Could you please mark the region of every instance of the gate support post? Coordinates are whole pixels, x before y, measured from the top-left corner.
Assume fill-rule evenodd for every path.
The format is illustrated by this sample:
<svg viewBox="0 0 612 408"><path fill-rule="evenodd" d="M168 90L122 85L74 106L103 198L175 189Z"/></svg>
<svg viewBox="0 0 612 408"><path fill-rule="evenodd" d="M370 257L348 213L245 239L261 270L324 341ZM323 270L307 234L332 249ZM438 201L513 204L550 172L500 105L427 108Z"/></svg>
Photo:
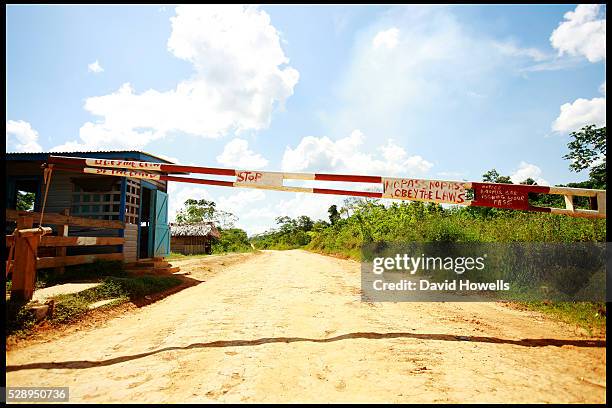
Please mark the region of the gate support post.
<svg viewBox="0 0 612 408"><path fill-rule="evenodd" d="M11 300L24 301L28 301L32 299L35 284L36 274L36 250L40 239L40 235L36 235L22 236L19 230L32 228L33 220L33 216L19 216L17 223L17 228L14 234L15 246L14 265L12 275L11 296Z"/></svg>
<svg viewBox="0 0 612 408"><path fill-rule="evenodd" d="M60 236L67 237L69 233L69 224L63 225L57 225L57 235ZM56 248L56 257L62 257L66 256L67 250L68 249L64 246ZM55 267L55 273L59 275L64 274L65 270L65 266ZM69 216L69 209L65 209L60 213L63 215Z"/></svg>

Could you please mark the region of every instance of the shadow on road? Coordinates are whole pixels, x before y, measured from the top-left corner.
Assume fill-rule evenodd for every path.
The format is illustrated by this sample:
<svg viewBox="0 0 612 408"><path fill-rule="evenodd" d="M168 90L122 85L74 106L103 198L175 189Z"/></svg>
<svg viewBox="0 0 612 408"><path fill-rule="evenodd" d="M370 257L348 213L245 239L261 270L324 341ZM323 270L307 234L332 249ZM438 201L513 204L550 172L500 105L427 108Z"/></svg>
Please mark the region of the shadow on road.
<svg viewBox="0 0 612 408"><path fill-rule="evenodd" d="M503 339L493 337L473 336L459 336L447 334L425 334L401 332L378 333L374 332L355 332L328 338L277 337L273 338L263 338L251 340L225 340L202 343L195 343L185 346L168 347L144 353L118 357L97 361L78 360L59 362L44 362L19 365L6 365L6 372L37 369L82 369L112 365L142 358L159 353L167 351L184 350L204 348L236 347L255 346L264 344L304 342L327 343L351 339L385 339L400 338L445 341L472 342L503 344L508 344L525 347L565 346L584 347L606 347L606 340L556 339L523 339L519 340Z"/></svg>

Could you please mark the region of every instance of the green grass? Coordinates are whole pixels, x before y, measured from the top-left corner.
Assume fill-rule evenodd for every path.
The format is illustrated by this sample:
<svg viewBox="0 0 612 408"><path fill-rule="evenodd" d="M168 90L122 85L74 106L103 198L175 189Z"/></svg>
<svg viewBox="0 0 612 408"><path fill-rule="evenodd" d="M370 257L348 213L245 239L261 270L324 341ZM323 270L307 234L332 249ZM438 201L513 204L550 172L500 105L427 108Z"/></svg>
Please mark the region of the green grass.
<svg viewBox="0 0 612 408"><path fill-rule="evenodd" d="M363 243L374 242L554 242L560 243L587 242L606 242L606 219L588 219L546 214L475 208L465 208L442 210L432 206L425 206L418 202L394 204L389 207L383 207L374 201L364 201L349 218L341 220L334 225L314 234L305 249L325 254L342 255L360 262L362 255L361 250ZM539 311L555 319L584 328L590 333L606 331L605 304L594 302L535 302L527 301L515 302L521 308Z"/></svg>
<svg viewBox="0 0 612 408"><path fill-rule="evenodd" d="M572 324L587 330L590 335L605 333L606 327L606 304L602 302L521 302L517 305L522 308L537 311L568 324Z"/></svg>
<svg viewBox="0 0 612 408"><path fill-rule="evenodd" d="M224 247L217 247L213 246L212 256L213 255L222 255L238 253L247 253L254 252L255 250L249 246L250 247L245 247L243 246L226 248Z"/></svg>
<svg viewBox="0 0 612 408"><path fill-rule="evenodd" d="M171 276L151 276L146 275L133 277L106 277L100 285L77 293L55 296L55 307L53 315L49 320L52 324L63 324L76 321L89 311L89 305L95 302L108 299L117 299L112 305L120 304L132 300L140 299L151 294L161 292L181 284L181 279ZM25 303L7 302L6 334L26 335L35 325L34 317L28 312Z"/></svg>
<svg viewBox="0 0 612 408"><path fill-rule="evenodd" d="M238 247L231 249L227 250L223 250L223 248L218 248L213 246L213 254L196 254L186 255L179 253L171 252L169 256L165 259L169 261L176 260L183 260L203 258L213 255L222 255L238 253L249 253L255 251L250 247Z"/></svg>
<svg viewBox="0 0 612 408"><path fill-rule="evenodd" d="M271 244L263 245L259 245L258 244L257 249L273 250L286 250L301 249L305 246L303 245L292 244L282 243L273 243Z"/></svg>

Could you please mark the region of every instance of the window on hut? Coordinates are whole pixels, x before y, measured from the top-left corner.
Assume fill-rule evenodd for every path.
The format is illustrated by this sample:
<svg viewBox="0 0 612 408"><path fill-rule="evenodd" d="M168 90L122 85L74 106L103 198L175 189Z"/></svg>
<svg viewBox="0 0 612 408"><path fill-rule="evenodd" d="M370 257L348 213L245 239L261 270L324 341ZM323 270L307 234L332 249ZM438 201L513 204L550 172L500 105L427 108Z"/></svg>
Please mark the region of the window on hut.
<svg viewBox="0 0 612 408"><path fill-rule="evenodd" d="M118 220L119 216L121 195L121 181L114 177L80 177L78 178L72 178L73 186L71 212L72 215L99 219Z"/></svg>

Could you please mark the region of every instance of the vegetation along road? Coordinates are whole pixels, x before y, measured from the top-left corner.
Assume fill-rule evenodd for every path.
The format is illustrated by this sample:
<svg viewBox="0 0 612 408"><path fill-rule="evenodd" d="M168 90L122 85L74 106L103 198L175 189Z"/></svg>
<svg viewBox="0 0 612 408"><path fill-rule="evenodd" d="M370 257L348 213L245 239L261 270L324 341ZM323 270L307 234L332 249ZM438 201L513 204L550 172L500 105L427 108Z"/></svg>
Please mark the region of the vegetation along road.
<svg viewBox="0 0 612 408"><path fill-rule="evenodd" d="M25 343L7 351L7 386L69 386L71 402L430 402L606 402L605 340L585 337L569 326L550 320L536 312L518 310L499 303L368 303L360 301L360 263L295 250L287 251L264 251L238 257L210 257L173 262L199 283L156 302L94 326L42 341ZM206 266L214 258L221 269Z"/></svg>

